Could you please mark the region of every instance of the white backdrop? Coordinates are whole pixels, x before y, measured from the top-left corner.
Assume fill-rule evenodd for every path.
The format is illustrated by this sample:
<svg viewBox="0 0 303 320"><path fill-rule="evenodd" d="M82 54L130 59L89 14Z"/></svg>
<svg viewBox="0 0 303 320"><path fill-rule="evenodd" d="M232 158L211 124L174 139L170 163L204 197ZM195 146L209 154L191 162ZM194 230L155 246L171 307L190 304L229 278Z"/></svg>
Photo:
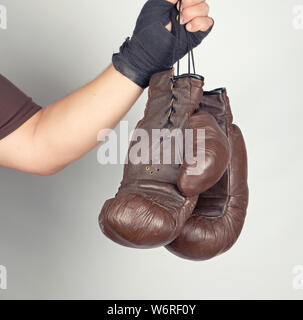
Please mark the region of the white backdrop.
<svg viewBox="0 0 303 320"><path fill-rule="evenodd" d="M298 18L296 25L294 12L303 6L303 0L274 1L224 0L209 0L212 15L216 22L213 32L195 52L198 71L206 77L206 89L227 86L231 100L235 121L242 129L245 136L249 155L249 174L250 202L246 223L239 241L228 253L206 262L192 262L179 259L163 249L145 251L125 248L115 244L103 236L98 227L97 218L104 201L115 194L122 176L122 166L102 166L97 163L97 149L56 176L44 178L0 168L0 265L6 265L8 272L8 290L0 290L0 299L121 299L160 299L164 298L187 299L271 299L276 298L303 299L303 290L293 289L293 266L303 265L303 205L301 199L303 154L302 150L303 82L303 32ZM112 54L132 31L143 1L67 0L0 0L0 4L6 5L8 14L8 30L0 30L0 72L21 88L43 107L71 92L100 73L110 62ZM142 116L147 96L146 91L126 117L131 129Z"/></svg>

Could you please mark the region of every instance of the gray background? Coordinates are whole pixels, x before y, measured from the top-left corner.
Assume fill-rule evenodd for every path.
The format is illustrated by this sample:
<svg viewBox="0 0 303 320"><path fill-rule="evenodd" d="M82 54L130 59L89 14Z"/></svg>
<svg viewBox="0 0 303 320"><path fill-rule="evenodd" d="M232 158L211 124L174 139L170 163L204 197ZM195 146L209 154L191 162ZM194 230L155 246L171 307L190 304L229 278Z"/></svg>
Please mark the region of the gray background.
<svg viewBox="0 0 303 320"><path fill-rule="evenodd" d="M101 207L105 200L116 193L122 174L122 166L102 166L97 164L97 149L56 176L42 178L0 167L0 263L8 267L8 291L0 291L0 299L16 298L65 299L173 298L177 299L250 298L254 299L285 298L303 299L303 290L292 289L293 265L303 265L303 239L302 162L303 72L303 30L294 30L293 23L293 6L303 4L302 0L275 1L221 0L210 0L211 14L216 20L215 29L202 46L195 51L198 71L206 77L206 89L222 86L228 87L236 123L241 126L246 139L249 156L249 172L250 202L247 219L241 238L231 251L210 261L197 263L179 259L162 248L148 251L129 249L116 245L102 235L97 224L97 218ZM8 8L8 29L0 32L0 72L20 87L43 107L64 96L99 74L110 63L111 55L132 31L139 11L144 1L66 0L0 0ZM132 128L143 113L146 96L146 91L126 117Z"/></svg>

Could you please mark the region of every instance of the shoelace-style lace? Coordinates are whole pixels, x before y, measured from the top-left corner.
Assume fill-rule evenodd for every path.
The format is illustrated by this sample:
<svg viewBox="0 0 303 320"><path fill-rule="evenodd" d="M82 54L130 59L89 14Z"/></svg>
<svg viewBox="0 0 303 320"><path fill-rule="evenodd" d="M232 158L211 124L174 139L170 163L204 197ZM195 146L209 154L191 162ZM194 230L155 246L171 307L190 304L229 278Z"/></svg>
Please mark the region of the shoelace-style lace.
<svg viewBox="0 0 303 320"><path fill-rule="evenodd" d="M172 94L170 105L165 111L165 115L167 115L167 120L164 126L164 128L166 128L172 125L173 125L173 123L171 119L172 114L176 113L176 110L174 106L174 103L177 99L173 92L173 88L177 87L176 86L177 80L180 75L180 59L178 59L177 64L177 76L173 76L175 75L173 73L171 77L172 84L171 88ZM188 50L188 76L192 75L191 74L191 62L193 66L193 74L196 75L196 71L194 58L192 40L190 36L188 31L186 31ZM178 22L177 43L173 52L173 63L174 63L178 46L179 46L181 31L181 21L180 19L181 13L179 13L178 18ZM179 5L181 8L182 4L182 0L179 0Z"/></svg>

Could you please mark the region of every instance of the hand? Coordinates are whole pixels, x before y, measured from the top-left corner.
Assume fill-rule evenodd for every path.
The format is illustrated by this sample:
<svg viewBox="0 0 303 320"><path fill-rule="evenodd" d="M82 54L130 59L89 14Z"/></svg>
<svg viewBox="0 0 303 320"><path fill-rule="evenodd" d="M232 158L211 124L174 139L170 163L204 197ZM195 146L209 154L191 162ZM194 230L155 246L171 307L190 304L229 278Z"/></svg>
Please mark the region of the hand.
<svg viewBox="0 0 303 320"><path fill-rule="evenodd" d="M203 0L184 0L181 16L183 20L183 25L180 29L177 19L179 12L177 8L177 4L178 0L148 0L145 4L137 20L136 26L131 39L128 37L120 48L120 52L113 55L113 64L116 70L134 82L142 88L146 88L152 75L159 72L171 69L175 62L182 58L188 53L189 49L197 47L210 32L213 24L213 20L207 16L209 11L208 5ZM186 29L191 29L192 32L188 33Z"/></svg>
<svg viewBox="0 0 303 320"><path fill-rule="evenodd" d="M192 32L202 31L206 31L212 26L214 22L212 18L208 17L209 11L209 6L206 2L206 0L183 0L181 10L181 24L185 24L187 31ZM179 10L179 0L166 0L169 2L177 5ZM171 22L165 27L171 32L172 28L172 24Z"/></svg>

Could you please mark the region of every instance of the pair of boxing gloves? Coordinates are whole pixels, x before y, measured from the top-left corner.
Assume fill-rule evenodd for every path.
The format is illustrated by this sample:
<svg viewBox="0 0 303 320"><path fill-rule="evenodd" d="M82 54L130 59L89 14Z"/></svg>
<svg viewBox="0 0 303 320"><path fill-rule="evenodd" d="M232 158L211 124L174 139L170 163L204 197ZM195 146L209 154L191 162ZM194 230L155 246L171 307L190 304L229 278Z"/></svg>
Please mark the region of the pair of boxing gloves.
<svg viewBox="0 0 303 320"><path fill-rule="evenodd" d="M186 160L186 148L173 148L171 159L175 159L178 153L183 153L183 163L163 163L164 139L160 139L157 146L151 140L147 163L135 163L128 161L125 165L123 179L118 192L114 198L106 201L99 217L99 224L104 234L115 242L128 247L139 248L152 248L164 246L171 252L180 257L193 260L206 260L225 252L235 243L241 232L245 219L248 202L247 169L247 158L244 140L239 128L234 124L229 102L225 88L203 93L204 80L198 76L186 75L176 77L172 76L172 69L152 75L150 82L147 105L143 119L137 124L137 129L144 129L151 138L153 129L169 129L169 133L178 128L184 133L191 128L193 139L193 155L203 157L203 161L190 162ZM154 161L153 153L156 147L160 148L160 161ZM129 157L137 140L133 139L129 148Z"/></svg>

